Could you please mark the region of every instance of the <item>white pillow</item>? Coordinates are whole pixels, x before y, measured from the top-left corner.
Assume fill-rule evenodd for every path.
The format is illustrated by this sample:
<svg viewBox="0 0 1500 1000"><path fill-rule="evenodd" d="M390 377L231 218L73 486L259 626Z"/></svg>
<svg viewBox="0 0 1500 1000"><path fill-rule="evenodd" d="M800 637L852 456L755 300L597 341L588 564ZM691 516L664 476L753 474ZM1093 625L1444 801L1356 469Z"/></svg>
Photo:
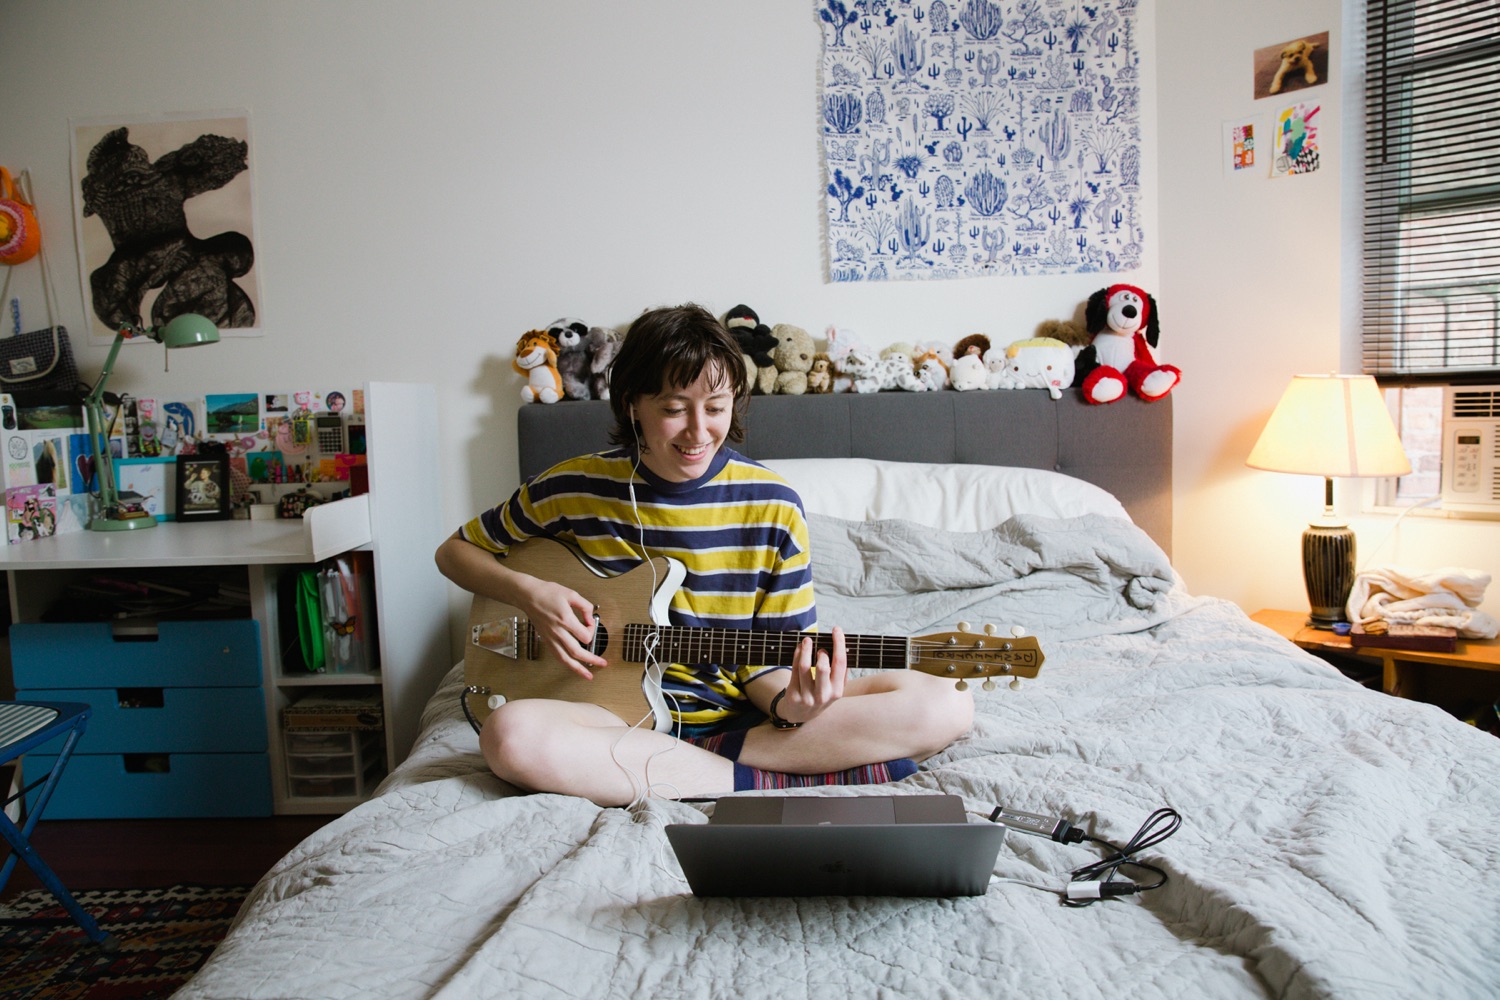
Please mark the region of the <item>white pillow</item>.
<svg viewBox="0 0 1500 1000"><path fill-rule="evenodd" d="M856 458L829 459L775 459L760 462L780 475L801 495L806 511L854 521L900 518L951 531L976 531L990 528L1021 512L1056 517L1069 517L1095 513L1130 520L1127 511L1111 493L1082 480L1049 470L976 465L896 462Z"/></svg>

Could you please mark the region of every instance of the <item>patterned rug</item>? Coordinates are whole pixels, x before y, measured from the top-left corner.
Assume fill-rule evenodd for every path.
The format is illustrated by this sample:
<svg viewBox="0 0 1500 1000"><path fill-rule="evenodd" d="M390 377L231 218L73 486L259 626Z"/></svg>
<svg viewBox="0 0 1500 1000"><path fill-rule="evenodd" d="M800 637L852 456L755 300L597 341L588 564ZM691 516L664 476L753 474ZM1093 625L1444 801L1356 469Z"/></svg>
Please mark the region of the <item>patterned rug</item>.
<svg viewBox="0 0 1500 1000"><path fill-rule="evenodd" d="M168 997L202 966L226 932L249 888L178 885L159 889L74 891L76 899L120 945L111 953L90 942L46 890L28 891L0 907L0 1000L115 1000Z"/></svg>

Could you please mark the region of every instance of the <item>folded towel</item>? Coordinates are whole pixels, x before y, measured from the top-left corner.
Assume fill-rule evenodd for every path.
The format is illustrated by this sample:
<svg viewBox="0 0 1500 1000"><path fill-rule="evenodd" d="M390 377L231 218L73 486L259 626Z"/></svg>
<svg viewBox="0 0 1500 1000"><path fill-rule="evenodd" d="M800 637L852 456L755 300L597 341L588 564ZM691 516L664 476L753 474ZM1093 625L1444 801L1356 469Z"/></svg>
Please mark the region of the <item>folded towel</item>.
<svg viewBox="0 0 1500 1000"><path fill-rule="evenodd" d="M1500 631L1500 621L1477 608L1491 579L1490 574L1474 570L1452 567L1421 573L1394 566L1383 566L1357 574L1346 607L1350 619L1361 626L1379 620L1395 623L1451 627L1467 638L1494 638Z"/></svg>

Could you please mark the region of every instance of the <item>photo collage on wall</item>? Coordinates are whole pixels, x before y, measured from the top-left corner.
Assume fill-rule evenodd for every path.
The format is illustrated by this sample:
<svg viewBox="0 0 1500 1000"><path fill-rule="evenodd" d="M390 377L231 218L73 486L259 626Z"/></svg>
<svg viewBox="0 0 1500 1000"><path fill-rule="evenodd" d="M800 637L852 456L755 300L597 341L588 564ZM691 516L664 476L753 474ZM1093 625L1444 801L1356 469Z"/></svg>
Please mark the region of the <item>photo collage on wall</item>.
<svg viewBox="0 0 1500 1000"><path fill-rule="evenodd" d="M1145 237L1141 199L1141 59L1136 0L1101 0L1089 4L1060 0L817 0L815 6L822 33L820 127L825 173L825 247L830 282L1125 271L1141 266Z"/></svg>
<svg viewBox="0 0 1500 1000"><path fill-rule="evenodd" d="M329 389L211 394L188 399L141 398L122 393L118 407L106 410L110 456L119 494L159 520L179 519L183 514L229 516L233 508L275 503L288 494L304 491L315 501L345 492L363 492L365 453L363 390ZM81 407L75 404L22 405L9 395L0 395L5 458L3 472L9 542L17 542L85 529L91 516L90 495L98 490L98 478ZM177 503L185 484L198 487L192 511L179 511ZM189 466L210 464L222 460L225 478ZM202 483L212 480L216 488L212 510L207 509Z"/></svg>

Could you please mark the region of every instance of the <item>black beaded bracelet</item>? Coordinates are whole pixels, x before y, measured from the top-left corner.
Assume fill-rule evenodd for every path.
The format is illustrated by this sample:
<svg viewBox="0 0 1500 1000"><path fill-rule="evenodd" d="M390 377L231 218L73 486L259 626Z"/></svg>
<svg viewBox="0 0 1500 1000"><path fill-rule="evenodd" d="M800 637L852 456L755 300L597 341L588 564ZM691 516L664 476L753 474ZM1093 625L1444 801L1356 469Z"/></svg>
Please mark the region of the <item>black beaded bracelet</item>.
<svg viewBox="0 0 1500 1000"><path fill-rule="evenodd" d="M786 693L785 688L776 694L771 701L768 710L768 715L773 727L779 730L789 730L800 728L804 723L787 721L778 714L777 707Z"/></svg>

